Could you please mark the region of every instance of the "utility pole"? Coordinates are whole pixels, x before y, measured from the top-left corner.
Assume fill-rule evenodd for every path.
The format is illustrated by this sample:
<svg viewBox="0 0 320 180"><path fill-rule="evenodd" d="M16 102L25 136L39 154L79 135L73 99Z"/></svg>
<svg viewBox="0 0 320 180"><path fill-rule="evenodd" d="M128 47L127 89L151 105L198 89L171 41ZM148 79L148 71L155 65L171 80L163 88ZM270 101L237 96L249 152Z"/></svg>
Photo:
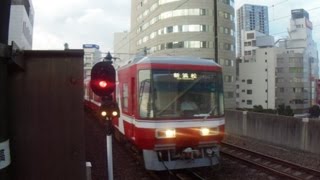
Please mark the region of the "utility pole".
<svg viewBox="0 0 320 180"><path fill-rule="evenodd" d="M217 3L218 0L214 0L213 4L214 3L213 7L214 5L214 37L215 53L215 62L219 63L218 56L218 18Z"/></svg>
<svg viewBox="0 0 320 180"><path fill-rule="evenodd" d="M10 180L9 173L9 166L11 162L9 142L9 130L8 102L8 62L10 51L8 44L9 28L10 9L11 5L11 0L1 0L0 3L0 180Z"/></svg>

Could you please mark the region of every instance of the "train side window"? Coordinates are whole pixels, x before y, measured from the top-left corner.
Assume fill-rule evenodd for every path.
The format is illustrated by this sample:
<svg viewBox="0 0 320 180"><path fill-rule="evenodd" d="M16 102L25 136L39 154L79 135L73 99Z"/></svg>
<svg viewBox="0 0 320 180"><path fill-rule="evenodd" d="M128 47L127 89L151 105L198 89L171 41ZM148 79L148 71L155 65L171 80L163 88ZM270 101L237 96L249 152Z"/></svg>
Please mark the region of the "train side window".
<svg viewBox="0 0 320 180"><path fill-rule="evenodd" d="M128 93L129 95L128 90L128 85L127 83L123 83L122 98L122 105L123 111L128 112Z"/></svg>
<svg viewBox="0 0 320 180"><path fill-rule="evenodd" d="M151 83L151 71L149 70L140 70L139 73L139 81L138 104L139 108L138 110L140 117L145 118L153 118L153 116L152 97L151 88L152 90Z"/></svg>
<svg viewBox="0 0 320 180"><path fill-rule="evenodd" d="M139 98L139 104L140 116L143 117L150 117L150 84L150 80L145 80L140 83Z"/></svg>

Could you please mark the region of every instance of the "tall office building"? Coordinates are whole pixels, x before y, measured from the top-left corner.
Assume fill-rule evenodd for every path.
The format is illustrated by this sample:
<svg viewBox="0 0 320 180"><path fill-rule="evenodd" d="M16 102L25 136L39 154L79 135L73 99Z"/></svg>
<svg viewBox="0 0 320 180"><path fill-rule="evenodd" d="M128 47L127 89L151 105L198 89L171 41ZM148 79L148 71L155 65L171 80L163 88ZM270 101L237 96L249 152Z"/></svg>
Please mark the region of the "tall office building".
<svg viewBox="0 0 320 180"><path fill-rule="evenodd" d="M146 49L149 54L157 55L180 56L193 56L210 59L214 59L215 55L214 16L214 0L191 0L187 1L183 0L131 0L131 19L130 50L131 53L137 53ZM234 64L235 58L235 39L234 6L234 0L222 0L217 2L218 16L218 59L215 61L223 66L224 80L225 103L227 108L235 108L235 68Z"/></svg>
<svg viewBox="0 0 320 180"><path fill-rule="evenodd" d="M269 30L268 11L268 7L259 5L244 4L244 5L240 7L237 11L237 57L240 57L244 55L244 51L243 49L244 45L243 38L245 31L248 31L255 30L259 32L264 34L269 35Z"/></svg>
<svg viewBox="0 0 320 180"><path fill-rule="evenodd" d="M100 48L98 45L94 44L83 44L84 54L84 79L85 79L91 76L91 70L94 65L98 62L102 60L102 58Z"/></svg>
<svg viewBox="0 0 320 180"><path fill-rule="evenodd" d="M313 26L311 21L310 21L308 12L303 9L296 9L291 11L291 16L289 32L289 38L281 40L278 45L282 49L282 53L277 55L277 71L276 88L277 96L276 103L289 105L298 113L306 113L309 107L316 103L316 88L317 84L316 79L319 79L319 57L317 47L317 45L313 39L312 34Z"/></svg>
<svg viewBox="0 0 320 180"><path fill-rule="evenodd" d="M10 46L13 40L16 43L20 49L28 50L32 49L33 34L34 16L34 11L33 7L32 2L31 0L12 0L11 5L10 19L9 26L9 34L8 43Z"/></svg>

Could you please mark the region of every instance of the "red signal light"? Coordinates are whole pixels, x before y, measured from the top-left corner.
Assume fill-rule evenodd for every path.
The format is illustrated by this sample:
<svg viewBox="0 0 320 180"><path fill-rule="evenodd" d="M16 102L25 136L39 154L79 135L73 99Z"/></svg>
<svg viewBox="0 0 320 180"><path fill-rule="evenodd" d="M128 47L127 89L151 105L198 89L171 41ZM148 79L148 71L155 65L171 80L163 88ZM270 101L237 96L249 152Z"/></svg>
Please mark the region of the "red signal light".
<svg viewBox="0 0 320 180"><path fill-rule="evenodd" d="M101 97L103 97L111 95L115 89L115 79L116 75L114 67L112 66L112 62L110 61L103 61L94 65L91 71L91 77L90 86L93 92L97 95Z"/></svg>
<svg viewBox="0 0 320 180"><path fill-rule="evenodd" d="M107 86L107 82L105 81L101 81L100 80L99 85L101 88L105 88Z"/></svg>

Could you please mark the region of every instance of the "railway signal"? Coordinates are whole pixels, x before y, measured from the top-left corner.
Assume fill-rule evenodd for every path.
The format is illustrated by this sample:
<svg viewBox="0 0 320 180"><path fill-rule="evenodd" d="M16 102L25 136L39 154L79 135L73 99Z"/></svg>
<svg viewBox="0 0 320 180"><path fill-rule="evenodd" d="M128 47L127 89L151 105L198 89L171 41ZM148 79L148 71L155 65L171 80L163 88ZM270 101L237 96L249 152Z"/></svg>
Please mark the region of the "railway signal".
<svg viewBox="0 0 320 180"><path fill-rule="evenodd" d="M110 101L105 101L104 103L103 101L100 107L100 115L105 118L106 117L112 118L113 117L119 117L120 114L119 109L119 108L116 102Z"/></svg>
<svg viewBox="0 0 320 180"><path fill-rule="evenodd" d="M107 55L103 61L98 63L94 65L91 71L91 77L90 86L93 92L97 95L101 97L100 113L101 117L105 120L106 130L106 136L108 167L108 179L113 180L112 145L112 135L113 129L111 120L115 117L119 117L120 114L118 105L113 99L111 94L115 91L115 79L116 73L114 68L112 65L112 57L109 51Z"/></svg>
<svg viewBox="0 0 320 180"><path fill-rule="evenodd" d="M114 92L115 86L115 70L113 66L112 67L112 62L111 60L109 61L103 61L98 63L94 65L91 71L91 77L90 86L93 92L97 95L101 97L109 96L110 95Z"/></svg>

